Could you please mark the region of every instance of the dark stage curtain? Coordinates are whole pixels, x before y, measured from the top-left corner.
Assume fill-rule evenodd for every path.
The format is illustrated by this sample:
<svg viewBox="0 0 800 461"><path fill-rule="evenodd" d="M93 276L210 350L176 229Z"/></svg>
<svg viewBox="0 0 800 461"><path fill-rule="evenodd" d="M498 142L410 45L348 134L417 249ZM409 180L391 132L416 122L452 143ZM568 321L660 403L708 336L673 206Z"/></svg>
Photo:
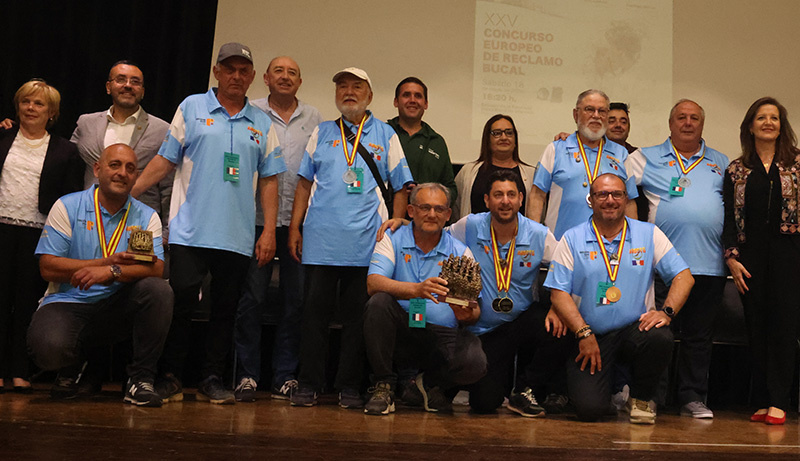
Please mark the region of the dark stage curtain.
<svg viewBox="0 0 800 461"><path fill-rule="evenodd" d="M170 122L178 105L186 96L207 91L212 57L217 5L217 0L176 0L116 2L93 0L39 1L33 0L6 0L0 7L0 35L4 37L0 57L0 118L16 118L12 101L15 91L24 83L34 77L43 78L62 93L61 116L52 131L68 139L80 114L108 109L111 103L105 89L108 72L114 62L124 59L136 62L143 71L145 79L145 95L142 105L146 111Z"/></svg>

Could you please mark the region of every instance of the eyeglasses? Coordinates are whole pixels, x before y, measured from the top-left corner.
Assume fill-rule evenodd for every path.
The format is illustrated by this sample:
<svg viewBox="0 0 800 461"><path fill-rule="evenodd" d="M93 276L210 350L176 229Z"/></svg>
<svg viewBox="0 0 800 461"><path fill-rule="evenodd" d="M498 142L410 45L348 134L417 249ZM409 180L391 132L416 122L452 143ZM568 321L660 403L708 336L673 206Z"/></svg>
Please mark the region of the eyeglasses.
<svg viewBox="0 0 800 461"><path fill-rule="evenodd" d="M423 213L429 213L432 209L437 214L441 215L442 214L449 210L449 206L441 205L419 204L411 204Z"/></svg>
<svg viewBox="0 0 800 461"><path fill-rule="evenodd" d="M601 191L593 192L592 195L596 200L602 200L600 201L608 200L609 196L614 198L616 200L620 200L627 196L627 192L623 190L615 190L613 191Z"/></svg>
<svg viewBox="0 0 800 461"><path fill-rule="evenodd" d="M500 129L491 130L490 135L495 138L499 138L502 134L505 134L508 138L514 137L515 134L513 129L509 128L509 129L500 130Z"/></svg>
<svg viewBox="0 0 800 461"><path fill-rule="evenodd" d="M119 85L123 85L128 84L134 87L139 87L143 86L143 81L136 77L131 77L129 78L123 75L119 75L113 79L109 79L109 81L112 81Z"/></svg>
<svg viewBox="0 0 800 461"><path fill-rule="evenodd" d="M600 117L604 118L608 116L609 110L605 108L595 108L591 106L587 106L579 110L583 111L585 115L590 116L592 116L596 111Z"/></svg>

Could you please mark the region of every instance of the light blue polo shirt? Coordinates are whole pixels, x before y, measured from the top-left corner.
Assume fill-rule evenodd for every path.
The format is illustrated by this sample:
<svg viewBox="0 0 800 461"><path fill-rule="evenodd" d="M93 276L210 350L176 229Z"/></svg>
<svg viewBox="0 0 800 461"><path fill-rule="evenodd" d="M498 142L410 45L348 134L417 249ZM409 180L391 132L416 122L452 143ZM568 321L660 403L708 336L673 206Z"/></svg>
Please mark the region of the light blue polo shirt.
<svg viewBox="0 0 800 461"><path fill-rule="evenodd" d="M253 254L255 235L255 187L258 178L276 175L286 170L277 136L267 115L246 101L243 109L232 118L216 98L215 87L206 93L189 96L178 107L166 139L157 154L177 165L171 201L169 243L189 246L225 250L249 256ZM238 154L239 168L239 180L235 182L224 180L225 152Z"/></svg>
<svg viewBox="0 0 800 461"><path fill-rule="evenodd" d="M689 265L693 275L726 276L721 239L724 217L723 194L723 175L729 161L725 155L701 143L701 150L683 163L687 168L703 155L703 160L686 175L682 173L668 138L663 144L640 149L630 154L625 164L627 171L643 189L649 203L648 221L657 225L667 236ZM684 191L683 197L669 195L671 178L681 178L687 176L691 183Z"/></svg>
<svg viewBox="0 0 800 461"><path fill-rule="evenodd" d="M60 198L50 211L35 252L38 257L44 254L79 260L103 259L97 230L93 197L96 184L86 190L69 194ZM135 226L153 232L153 245L156 256L163 261L162 232L160 219L154 210L135 199L129 197L125 205L113 215L100 205L106 240L110 240L117 226L124 216L129 203L130 205L125 230L116 249L115 253L127 251L131 228ZM86 290L81 290L67 283L55 283L51 282L41 306L54 302L95 303L112 295L126 285L121 282L115 282L108 286L97 284Z"/></svg>
<svg viewBox="0 0 800 461"><path fill-rule="evenodd" d="M531 304L539 299L538 290L538 278L541 261L549 262L557 242L551 232L544 226L517 213L518 231L515 244L515 253L511 277L511 286L508 295L514 303L512 311L508 313L497 313L492 308L492 302L498 295L497 283L494 267L491 234L491 214L486 212L466 216L451 226L449 231L456 239L467 244L481 268L482 288L479 301L481 309L480 317L477 323L467 328L478 336L487 333L504 324L513 321L529 308ZM499 248L500 256L506 259L510 245L510 241Z"/></svg>
<svg viewBox="0 0 800 461"><path fill-rule="evenodd" d="M555 141L547 146L537 167L532 183L542 191L550 193L544 224L553 231L556 239L560 239L565 231L587 220L593 213L586 200L589 188L586 172L580 153L576 133L572 133L565 141ZM604 148L598 174L612 173L618 175L625 181L629 199L635 199L638 194L634 180L628 177L624 164L629 154L625 147L604 138ZM589 170L593 171L599 149L584 148L589 162Z"/></svg>
<svg viewBox="0 0 800 461"><path fill-rule="evenodd" d="M417 246L414 238L412 224L399 227L394 233L388 231L383 239L375 245L375 249L371 259L368 274L378 274L397 281L405 282L418 283L432 277L438 277L441 271L442 264L450 255L459 256L465 255L473 257L469 249L462 243L443 231L438 244L427 254L422 252ZM436 303L426 298L426 319L427 323L453 328L459 326L455 316L449 305L445 303ZM409 307L409 300L397 300L401 307L408 313Z"/></svg>
<svg viewBox="0 0 800 461"><path fill-rule="evenodd" d="M668 283L680 272L689 268L661 230L652 224L626 218L629 226L625 244L615 285L621 290L621 300L610 304L596 304L598 282L611 282L590 220L565 232L555 251L544 286L571 294L583 318L596 334L602 334L621 328L634 322L644 313L655 308L654 293L654 269ZM621 232L610 243L605 240L607 250L614 255L618 250L621 237Z"/></svg>
<svg viewBox="0 0 800 461"><path fill-rule="evenodd" d="M309 140L298 174L313 183L309 204L303 227L302 264L365 267L369 266L378 228L383 220L387 219L392 211L386 209L379 187L368 166L360 155L356 153L354 167L363 169L362 193L347 193L347 184L341 179L347 168L339 125L334 121L326 121L319 125ZM389 125L377 119L368 111L368 118L363 128L361 143L371 155L384 182L390 181L393 191L398 191L413 180L397 135ZM345 122L354 135L358 130L358 126ZM348 142L348 150L353 148Z"/></svg>

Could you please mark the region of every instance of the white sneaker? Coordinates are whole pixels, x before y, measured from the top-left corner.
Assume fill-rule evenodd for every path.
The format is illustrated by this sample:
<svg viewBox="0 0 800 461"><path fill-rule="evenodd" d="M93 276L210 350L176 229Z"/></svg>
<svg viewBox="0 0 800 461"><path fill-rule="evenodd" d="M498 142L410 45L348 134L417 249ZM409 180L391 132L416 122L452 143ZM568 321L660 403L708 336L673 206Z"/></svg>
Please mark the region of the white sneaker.
<svg viewBox="0 0 800 461"><path fill-rule="evenodd" d="M647 401L641 400L634 398L630 398L628 405L630 409L630 423L635 424L654 424L656 415Z"/></svg>
<svg viewBox="0 0 800 461"><path fill-rule="evenodd" d="M682 406L680 414L683 416L690 416L696 419L711 419L714 417L713 412L702 402L698 401L694 401L686 404Z"/></svg>

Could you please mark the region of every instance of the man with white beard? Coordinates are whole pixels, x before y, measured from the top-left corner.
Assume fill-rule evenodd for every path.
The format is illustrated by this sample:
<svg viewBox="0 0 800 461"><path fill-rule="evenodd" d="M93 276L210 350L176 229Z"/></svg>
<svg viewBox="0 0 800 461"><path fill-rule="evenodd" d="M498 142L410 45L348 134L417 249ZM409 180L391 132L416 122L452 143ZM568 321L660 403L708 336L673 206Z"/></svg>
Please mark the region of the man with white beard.
<svg viewBox="0 0 800 461"><path fill-rule="evenodd" d="M590 88L579 95L572 114L578 129L564 141L556 140L547 146L536 169L526 214L531 219L542 222L546 193L550 193L544 224L551 230L557 239L567 230L588 220L592 213L589 203L589 188L594 179L605 173L612 173L624 179L630 200L626 209L626 216L636 219L636 207L634 199L638 196L635 181L627 176L624 165L628 153L625 147L608 140L606 134L610 100L604 92Z"/></svg>

